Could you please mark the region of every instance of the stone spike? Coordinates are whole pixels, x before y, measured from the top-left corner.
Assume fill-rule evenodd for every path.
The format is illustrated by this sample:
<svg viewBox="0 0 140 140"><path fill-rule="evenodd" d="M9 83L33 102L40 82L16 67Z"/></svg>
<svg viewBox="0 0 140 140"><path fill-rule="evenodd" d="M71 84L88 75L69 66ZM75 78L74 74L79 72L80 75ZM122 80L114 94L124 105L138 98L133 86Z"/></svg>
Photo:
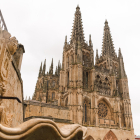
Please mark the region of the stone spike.
<svg viewBox="0 0 140 140"><path fill-rule="evenodd" d="M96 49L96 56L98 59L98 49Z"/></svg>
<svg viewBox="0 0 140 140"><path fill-rule="evenodd" d="M67 43L67 36L65 36L65 43Z"/></svg>
<svg viewBox="0 0 140 140"><path fill-rule="evenodd" d="M77 42L79 36L80 39L80 42L84 42L84 36L83 29L82 25L83 27L82 22L80 8L81 7L77 6L76 9L74 21L73 26L71 38L71 41L69 42L74 42L75 39Z"/></svg>
<svg viewBox="0 0 140 140"><path fill-rule="evenodd" d="M53 69L53 57L52 60L51 66Z"/></svg>
<svg viewBox="0 0 140 140"><path fill-rule="evenodd" d="M38 77L41 77L42 75L42 61L41 63L39 73Z"/></svg>
<svg viewBox="0 0 140 140"><path fill-rule="evenodd" d="M120 80L122 78L127 78L127 76L125 72L124 65L123 58L120 47L119 50L119 76Z"/></svg>
<svg viewBox="0 0 140 140"><path fill-rule="evenodd" d="M92 46L91 35L90 33L89 38L89 46Z"/></svg>
<svg viewBox="0 0 140 140"><path fill-rule="evenodd" d="M49 74L52 74L53 76L53 57L52 60L50 70Z"/></svg>
<svg viewBox="0 0 140 140"><path fill-rule="evenodd" d="M58 70L56 65L55 75L58 75Z"/></svg>
<svg viewBox="0 0 140 140"><path fill-rule="evenodd" d="M99 58L98 53L98 49L96 49L96 56L95 61L96 59L96 65Z"/></svg>
<svg viewBox="0 0 140 140"><path fill-rule="evenodd" d="M119 49L119 55L118 53L119 58L122 58L123 57L121 51L120 47Z"/></svg>
<svg viewBox="0 0 140 140"><path fill-rule="evenodd" d="M111 36L110 29L108 25L108 21L106 20L105 19L104 33L103 39L102 56L115 57L116 55L115 50L113 44L114 46Z"/></svg>
<svg viewBox="0 0 140 140"><path fill-rule="evenodd" d="M42 74L45 75L46 67L46 58L44 62Z"/></svg>
<svg viewBox="0 0 140 140"><path fill-rule="evenodd" d="M60 73L61 67L60 60L58 62L58 76Z"/></svg>

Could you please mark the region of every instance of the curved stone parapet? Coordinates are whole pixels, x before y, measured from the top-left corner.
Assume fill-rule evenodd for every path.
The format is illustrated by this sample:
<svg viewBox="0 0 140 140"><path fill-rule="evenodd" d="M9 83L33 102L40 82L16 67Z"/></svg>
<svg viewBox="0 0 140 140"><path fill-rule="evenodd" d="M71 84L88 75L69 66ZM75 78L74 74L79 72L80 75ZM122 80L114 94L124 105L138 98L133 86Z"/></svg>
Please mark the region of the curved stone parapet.
<svg viewBox="0 0 140 140"><path fill-rule="evenodd" d="M0 140L35 140L82 140L83 136L83 131L82 126L81 126L77 124L71 125L72 126L67 129L69 130L66 130L67 128L64 130L59 129L55 122L52 121L47 119L42 119L36 118L38 119L32 119L23 123L17 127L14 128L10 128L6 127L1 124L0 125Z"/></svg>

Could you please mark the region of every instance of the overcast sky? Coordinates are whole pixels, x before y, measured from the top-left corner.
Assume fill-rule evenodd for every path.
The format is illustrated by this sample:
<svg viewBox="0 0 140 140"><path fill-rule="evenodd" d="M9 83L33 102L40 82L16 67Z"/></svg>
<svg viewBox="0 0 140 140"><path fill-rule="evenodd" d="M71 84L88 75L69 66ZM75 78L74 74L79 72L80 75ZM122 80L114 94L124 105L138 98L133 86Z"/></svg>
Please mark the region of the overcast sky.
<svg viewBox="0 0 140 140"><path fill-rule="evenodd" d="M18 39L19 43L23 44L25 48L25 53L23 57L21 72L22 77L23 81L24 93L24 97L33 95L38 75L40 65L46 58L47 72L51 63L51 59L54 58L54 67L56 67L58 60L62 61L62 54L65 36L67 35L69 42L75 12L77 4L79 4L81 11L84 30L85 36L85 40L88 41L89 39L89 34L91 34L93 45L94 52L98 49L100 54L101 53L103 34L103 30L105 19L107 19L110 27L111 33L113 40L115 49L118 55L119 46L121 48L124 59L124 63L127 76L128 76L128 80L132 111L134 127L135 134L140 135L140 72L140 6L140 0L74 0L19 0L1 0L0 4L0 8L4 17L7 27L9 32Z"/></svg>

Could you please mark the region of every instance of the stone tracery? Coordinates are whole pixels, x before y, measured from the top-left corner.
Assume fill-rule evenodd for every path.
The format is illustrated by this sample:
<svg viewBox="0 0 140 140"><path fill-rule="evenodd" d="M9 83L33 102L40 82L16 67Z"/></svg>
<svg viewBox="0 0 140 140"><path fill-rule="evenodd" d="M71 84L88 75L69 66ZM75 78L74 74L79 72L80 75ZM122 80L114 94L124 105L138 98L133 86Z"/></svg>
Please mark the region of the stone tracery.
<svg viewBox="0 0 140 140"><path fill-rule="evenodd" d="M107 106L103 103L99 103L98 106L98 113L99 117L104 118L107 116L108 111Z"/></svg>

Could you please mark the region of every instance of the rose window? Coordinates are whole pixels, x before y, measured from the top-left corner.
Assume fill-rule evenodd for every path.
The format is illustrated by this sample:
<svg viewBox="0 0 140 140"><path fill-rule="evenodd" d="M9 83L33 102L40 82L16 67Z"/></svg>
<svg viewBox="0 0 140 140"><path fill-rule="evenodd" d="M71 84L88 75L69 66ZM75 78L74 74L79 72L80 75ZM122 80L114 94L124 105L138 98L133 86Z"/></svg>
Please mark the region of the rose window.
<svg viewBox="0 0 140 140"><path fill-rule="evenodd" d="M108 111L107 106L103 103L99 103L98 106L98 113L99 117L103 118L107 116Z"/></svg>

